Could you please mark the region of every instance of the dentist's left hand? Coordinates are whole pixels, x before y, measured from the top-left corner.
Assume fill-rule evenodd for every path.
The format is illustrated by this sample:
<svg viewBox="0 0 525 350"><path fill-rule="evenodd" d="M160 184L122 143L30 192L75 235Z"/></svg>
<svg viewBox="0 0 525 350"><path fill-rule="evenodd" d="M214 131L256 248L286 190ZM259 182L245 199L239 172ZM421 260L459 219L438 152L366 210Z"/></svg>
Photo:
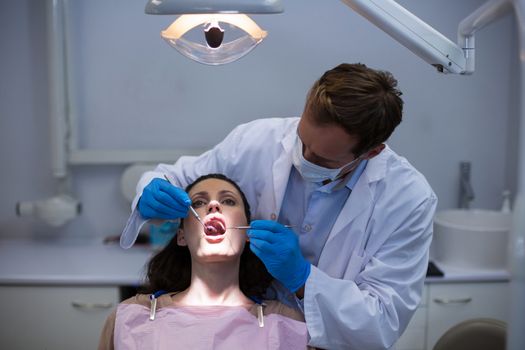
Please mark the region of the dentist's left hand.
<svg viewBox="0 0 525 350"><path fill-rule="evenodd" d="M190 205L191 205L191 200L185 191L171 184L167 181L159 178L155 178L145 187L138 203L138 209L142 217L146 219L161 219L170 220L187 217Z"/></svg>
<svg viewBox="0 0 525 350"><path fill-rule="evenodd" d="M271 275L279 281L292 292L295 292L304 286L310 273L311 267L310 263L304 258L300 250L299 242L295 233L291 230L276 222L267 220L256 220L251 222L251 228L247 233L250 240L250 248L262 261Z"/></svg>

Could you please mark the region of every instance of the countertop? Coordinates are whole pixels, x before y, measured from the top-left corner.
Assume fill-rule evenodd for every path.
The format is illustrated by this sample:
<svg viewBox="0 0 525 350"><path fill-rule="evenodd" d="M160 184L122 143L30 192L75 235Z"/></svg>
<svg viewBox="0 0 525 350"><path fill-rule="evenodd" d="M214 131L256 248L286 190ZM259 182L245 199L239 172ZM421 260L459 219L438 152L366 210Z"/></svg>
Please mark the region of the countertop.
<svg viewBox="0 0 525 350"><path fill-rule="evenodd" d="M153 248L146 246L135 246L127 250L123 249L116 243L103 244L103 238L97 239L54 240L8 239L0 239L0 284L7 285L90 285L137 286L142 282L145 270L145 264L154 252ZM505 270L465 270L450 267L435 261L438 267L446 274L442 277L427 277L426 283L490 282L508 281L511 275Z"/></svg>
<svg viewBox="0 0 525 350"><path fill-rule="evenodd" d="M444 273L444 277L426 277L425 283L449 283L472 282L504 282L510 280L510 274L508 270L502 269L466 269L449 266L441 262L433 260L434 264Z"/></svg>
<svg viewBox="0 0 525 350"><path fill-rule="evenodd" d="M98 239L54 240L8 239L0 239L0 284L19 284L74 285L123 285L136 286L140 284L144 275L144 268L145 264L153 252L152 248L136 246L127 250L123 249L116 243L103 244L103 238Z"/></svg>

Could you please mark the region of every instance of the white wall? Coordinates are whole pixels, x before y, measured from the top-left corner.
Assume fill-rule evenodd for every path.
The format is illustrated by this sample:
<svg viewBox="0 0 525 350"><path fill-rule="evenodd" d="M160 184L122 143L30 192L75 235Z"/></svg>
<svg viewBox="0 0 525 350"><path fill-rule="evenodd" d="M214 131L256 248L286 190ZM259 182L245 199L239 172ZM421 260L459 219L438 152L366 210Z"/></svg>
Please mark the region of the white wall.
<svg viewBox="0 0 525 350"><path fill-rule="evenodd" d="M476 197L472 207L499 208L501 201L500 194L504 188L514 189L515 178L518 66L514 18L510 14L477 34L477 67L474 76L440 75L430 66L337 0L284 0L285 14L253 16L259 25L269 32L268 37L249 55L236 62L220 67L205 66L186 59L160 39L159 32L171 23L172 17L144 15L144 0L70 0L71 66L75 83L71 88L78 125L78 147L82 149L110 149L207 148L218 142L237 124L262 117L300 115L307 90L324 71L342 62L362 62L373 68L389 70L397 77L405 102L404 121L388 143L399 153L405 156L426 176L439 198L439 209L457 206L459 161L472 161L472 180ZM57 231L31 219L16 218L14 209L17 201L44 198L54 193L56 185L50 167L45 3L38 0L0 1L0 162L0 236L23 235L102 236L119 234L129 213L129 206L119 193L119 181L123 166L76 166L72 168L74 191L85 207L81 217ZM455 42L457 24L484 0L405 0L398 1Z"/></svg>

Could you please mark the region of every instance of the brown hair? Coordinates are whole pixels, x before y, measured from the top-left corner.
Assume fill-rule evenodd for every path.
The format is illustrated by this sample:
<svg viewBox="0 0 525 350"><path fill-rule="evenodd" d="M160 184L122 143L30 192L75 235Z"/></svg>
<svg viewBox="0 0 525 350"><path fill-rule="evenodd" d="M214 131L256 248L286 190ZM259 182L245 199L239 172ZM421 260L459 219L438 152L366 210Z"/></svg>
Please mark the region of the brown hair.
<svg viewBox="0 0 525 350"><path fill-rule="evenodd" d="M177 292L185 290L190 286L191 278L191 257L190 252L187 246L178 246L176 235L166 246L149 261L147 268L147 274L146 285L139 289L141 293L149 294L161 290L169 292ZM247 242L241 255L240 261L239 278L240 289L247 296L251 296L261 298L271 283L273 279L262 262L251 250L248 242ZM250 222L250 208L247 200L244 194L237 184L227 177L221 174L208 174L198 178L185 189L187 193L198 183L204 180L212 178L223 180L231 184L237 189L241 196L247 221ZM181 228L183 225L183 220L181 220Z"/></svg>
<svg viewBox="0 0 525 350"><path fill-rule="evenodd" d="M352 152L358 156L387 140L402 119L403 102L401 98L402 93L397 89L397 81L390 72L373 70L362 64L348 64L344 63L326 72L319 80L315 82L309 92L305 108L312 120L320 125L334 123L344 128L349 135L357 136L359 141L356 147Z"/></svg>

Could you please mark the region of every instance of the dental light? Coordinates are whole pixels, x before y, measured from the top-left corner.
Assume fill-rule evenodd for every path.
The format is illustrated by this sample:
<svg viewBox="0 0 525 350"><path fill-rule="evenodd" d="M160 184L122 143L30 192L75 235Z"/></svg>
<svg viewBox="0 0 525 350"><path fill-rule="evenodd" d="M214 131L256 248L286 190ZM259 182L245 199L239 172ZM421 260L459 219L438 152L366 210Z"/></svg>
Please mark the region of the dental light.
<svg viewBox="0 0 525 350"><path fill-rule="evenodd" d="M219 65L232 62L247 54L265 38L267 33L243 13L254 14L265 14L280 13L284 10L279 0L149 0L144 11L148 14L170 14L181 15L174 23L161 33L162 37L182 54L201 63L212 65ZM506 11L501 6L496 11L486 10L501 0L490 1L476 13L471 14L477 21L471 21L466 25L460 25L457 44L450 40L393 0L340 0L345 4L374 24L417 55L443 73L470 74L474 72L474 32L485 24L493 20ZM200 42L191 40L187 34L200 25L202 30L199 37ZM230 42L224 42L226 32L236 31L244 33ZM223 29L225 23L231 27L227 30ZM484 17L478 14L490 14Z"/></svg>
<svg viewBox="0 0 525 350"><path fill-rule="evenodd" d="M256 47L268 35L250 18L245 14L264 14L279 13L283 11L280 0L216 0L212 1L200 0L149 0L145 9L146 14L171 14L182 15L165 30L161 32L162 38L183 55L200 63L211 65L219 65L232 62L244 56ZM203 31L191 37L192 29L200 27ZM225 36L232 36L233 40L224 43Z"/></svg>

